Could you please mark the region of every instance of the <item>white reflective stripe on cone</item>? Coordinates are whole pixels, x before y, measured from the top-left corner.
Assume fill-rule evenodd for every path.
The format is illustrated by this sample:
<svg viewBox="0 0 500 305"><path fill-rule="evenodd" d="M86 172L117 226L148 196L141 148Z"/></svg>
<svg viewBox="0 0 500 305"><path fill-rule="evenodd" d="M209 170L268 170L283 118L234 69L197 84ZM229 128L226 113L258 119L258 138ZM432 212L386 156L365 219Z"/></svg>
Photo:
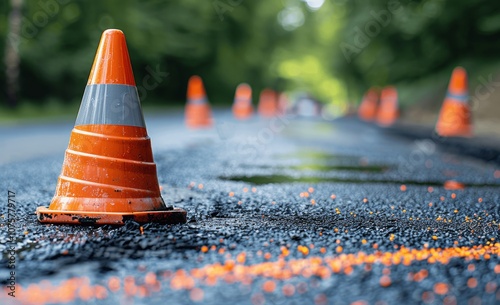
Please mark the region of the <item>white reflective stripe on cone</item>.
<svg viewBox="0 0 500 305"><path fill-rule="evenodd" d="M146 127L136 87L134 86L118 84L93 84L86 87L75 125L107 124Z"/></svg>
<svg viewBox="0 0 500 305"><path fill-rule="evenodd" d="M191 104L207 104L207 102L208 102L206 98L200 98L196 99L188 99L188 103Z"/></svg>
<svg viewBox="0 0 500 305"><path fill-rule="evenodd" d="M468 93L464 94L456 94L448 93L446 97L452 99L453 99L459 102L464 103L468 103L469 99L469 97Z"/></svg>

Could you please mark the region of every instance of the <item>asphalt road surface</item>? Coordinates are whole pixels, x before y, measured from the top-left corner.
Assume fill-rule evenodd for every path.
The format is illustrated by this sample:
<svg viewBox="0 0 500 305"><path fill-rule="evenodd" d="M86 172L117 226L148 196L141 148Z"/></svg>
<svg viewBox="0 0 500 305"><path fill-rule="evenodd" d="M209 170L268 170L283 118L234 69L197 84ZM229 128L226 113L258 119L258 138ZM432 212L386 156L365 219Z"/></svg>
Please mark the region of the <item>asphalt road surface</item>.
<svg viewBox="0 0 500 305"><path fill-rule="evenodd" d="M104 226L100 227L45 225L38 223L34 214L36 207L49 204L54 192L73 122L65 122L1 128L0 179L2 183L2 229L0 233L0 248L3 254L0 266L1 289L0 304L349 304L500 304L500 168L481 160L444 152L432 140L400 138L375 126L347 118L330 121L284 117L267 120L255 118L247 122L236 122L228 112L217 112L215 128L199 131L186 130L181 114L158 114L146 116L163 197L166 202L188 210L188 223L181 225L138 224L130 221L123 227ZM10 233L6 224L9 218L15 219L15 231ZM6 209L9 194L16 208Z"/></svg>

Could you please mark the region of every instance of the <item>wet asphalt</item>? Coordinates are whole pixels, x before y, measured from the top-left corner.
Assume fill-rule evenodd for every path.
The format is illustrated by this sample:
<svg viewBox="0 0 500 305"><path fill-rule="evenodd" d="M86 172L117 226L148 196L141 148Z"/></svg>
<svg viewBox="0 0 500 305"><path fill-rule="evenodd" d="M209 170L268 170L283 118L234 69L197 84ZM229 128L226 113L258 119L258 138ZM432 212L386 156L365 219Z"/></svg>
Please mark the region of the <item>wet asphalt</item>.
<svg viewBox="0 0 500 305"><path fill-rule="evenodd" d="M400 137L379 127L350 118L332 120L280 117L268 120L256 118L246 122L235 121L227 111L217 111L214 129L193 131L185 129L181 113L145 115L163 196L167 203L188 210L188 224L178 225L138 224L130 221L123 227L103 226L99 227L44 225L38 223L34 214L36 207L49 204L53 195L73 122L68 122L1 128L0 134L5 147L0 160L0 176L4 204L8 202L8 191L15 192L15 243L7 231L8 209L2 208L0 279L3 287L0 304L403 304L500 304L500 243L500 168L498 164L444 151L431 139ZM16 298L8 296L9 275L15 270ZM9 247L15 247L15 269L9 269ZM453 188L451 181L462 183Z"/></svg>

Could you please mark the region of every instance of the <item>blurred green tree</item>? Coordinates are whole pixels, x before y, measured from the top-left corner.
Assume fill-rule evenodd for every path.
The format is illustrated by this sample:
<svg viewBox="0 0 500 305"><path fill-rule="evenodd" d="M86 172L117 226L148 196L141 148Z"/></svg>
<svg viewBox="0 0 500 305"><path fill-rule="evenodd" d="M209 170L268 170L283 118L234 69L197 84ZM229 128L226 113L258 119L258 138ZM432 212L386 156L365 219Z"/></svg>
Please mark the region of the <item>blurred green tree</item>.
<svg viewBox="0 0 500 305"><path fill-rule="evenodd" d="M500 2L485 0L470 1L422 0L292 0L271 1L257 0L111 0L103 1L65 0L42 0L38 1L24 1L19 38L8 34L12 30L8 17L13 8L10 0L0 3L0 30L0 50L2 58L10 58L6 46L15 37L19 44L20 66L20 95L22 100L41 104L53 100L66 104L77 103L81 97L101 33L108 28L119 28L125 32L138 87L143 101L150 103L166 104L183 102L188 78L195 73L203 77L211 101L216 104L227 104L231 102L235 87L242 81L252 85L256 98L263 87L272 87L277 90L300 90L310 92L323 102L331 103L343 109L347 103L355 103L367 87L375 85L400 84L411 86L414 82L448 70L456 64L484 65L497 62L500 45ZM156 75L157 86L150 90L141 87L145 77L152 74ZM7 73L0 73L0 86L3 98L8 96ZM2 70L9 69L2 60Z"/></svg>

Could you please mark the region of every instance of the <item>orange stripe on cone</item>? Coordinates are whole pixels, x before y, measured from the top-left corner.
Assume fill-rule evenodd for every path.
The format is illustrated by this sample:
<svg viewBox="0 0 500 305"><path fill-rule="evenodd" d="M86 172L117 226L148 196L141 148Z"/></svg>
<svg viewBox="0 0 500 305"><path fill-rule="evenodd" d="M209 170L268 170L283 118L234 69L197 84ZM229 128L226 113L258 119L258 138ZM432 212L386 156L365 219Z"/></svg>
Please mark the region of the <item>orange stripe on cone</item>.
<svg viewBox="0 0 500 305"><path fill-rule="evenodd" d="M362 101L358 109L358 115L360 119L367 121L372 121L376 118L378 103L378 93L376 89L372 88L367 91L367 92L364 96Z"/></svg>
<svg viewBox="0 0 500 305"><path fill-rule="evenodd" d="M463 67L457 67L453 71L448 89L448 93L443 103L435 129L440 136L449 137L468 137L472 136L472 127L471 112L469 104L468 83L467 73Z"/></svg>
<svg viewBox="0 0 500 305"><path fill-rule="evenodd" d="M380 106L378 107L377 118L377 124L384 126L390 126L398 119L399 115L398 98L398 94L396 88L392 86L390 86L383 89L381 93Z"/></svg>
<svg viewBox="0 0 500 305"><path fill-rule="evenodd" d="M55 195L49 207L37 207L38 221L50 223L91 224L122 224L128 219L140 222L179 223L186 222L186 212L181 209L168 208L161 197L153 155L134 81L124 35L120 30L108 30L103 33L79 112L66 152L61 174L58 180Z"/></svg>
<svg viewBox="0 0 500 305"><path fill-rule="evenodd" d="M248 84L242 83L236 89L234 101L232 109L233 114L237 119L244 120L249 118L253 115L252 96L252 89Z"/></svg>
<svg viewBox="0 0 500 305"><path fill-rule="evenodd" d="M201 77L195 75L190 78L188 82L187 98L187 102L185 111L185 115L186 125L191 128L202 128L211 127L213 123L213 120L210 106L208 102L203 84Z"/></svg>
<svg viewBox="0 0 500 305"><path fill-rule="evenodd" d="M277 93L270 89L265 89L261 92L258 107L258 111L260 115L260 116L265 117L267 118L272 117L278 114L278 108Z"/></svg>

